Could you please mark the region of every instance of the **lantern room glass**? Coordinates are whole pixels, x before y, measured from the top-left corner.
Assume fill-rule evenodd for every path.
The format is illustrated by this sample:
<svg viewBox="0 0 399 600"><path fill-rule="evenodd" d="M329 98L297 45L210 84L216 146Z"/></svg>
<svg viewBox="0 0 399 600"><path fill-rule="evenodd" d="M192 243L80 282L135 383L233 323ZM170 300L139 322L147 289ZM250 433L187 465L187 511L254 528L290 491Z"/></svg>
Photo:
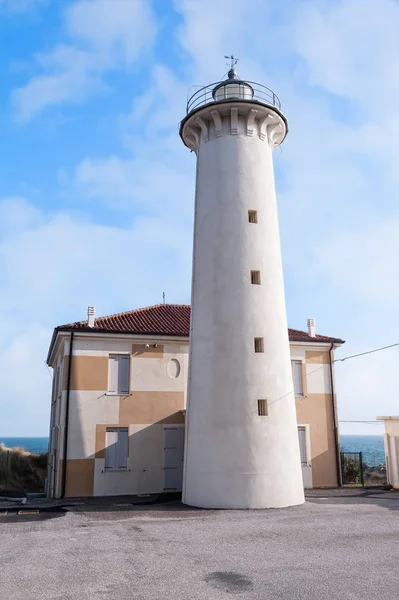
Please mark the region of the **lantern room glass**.
<svg viewBox="0 0 399 600"><path fill-rule="evenodd" d="M248 84L241 82L233 81L235 82L224 84L216 88L213 92L213 97L215 101L218 101L228 99L251 100L254 95L254 91L252 87Z"/></svg>

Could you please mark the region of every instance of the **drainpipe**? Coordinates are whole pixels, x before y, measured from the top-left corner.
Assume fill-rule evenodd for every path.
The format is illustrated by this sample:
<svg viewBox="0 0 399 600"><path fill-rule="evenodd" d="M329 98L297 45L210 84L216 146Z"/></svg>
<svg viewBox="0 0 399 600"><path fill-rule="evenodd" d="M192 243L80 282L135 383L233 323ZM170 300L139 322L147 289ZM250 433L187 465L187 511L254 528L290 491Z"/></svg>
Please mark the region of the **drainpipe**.
<svg viewBox="0 0 399 600"><path fill-rule="evenodd" d="M333 422L336 463L337 480L338 486L342 486L341 477L340 452L337 421L337 414L336 408L334 387L333 364L333 357L332 353L334 348L333 342L329 351L330 377L331 384L332 406Z"/></svg>
<svg viewBox="0 0 399 600"><path fill-rule="evenodd" d="M74 333L72 330L70 338L69 359L68 367L67 384L66 397L65 420L64 441L63 464L62 483L61 498L65 498L66 484L67 455L68 436L69 418L69 405L70 393L71 375L72 369L73 347Z"/></svg>

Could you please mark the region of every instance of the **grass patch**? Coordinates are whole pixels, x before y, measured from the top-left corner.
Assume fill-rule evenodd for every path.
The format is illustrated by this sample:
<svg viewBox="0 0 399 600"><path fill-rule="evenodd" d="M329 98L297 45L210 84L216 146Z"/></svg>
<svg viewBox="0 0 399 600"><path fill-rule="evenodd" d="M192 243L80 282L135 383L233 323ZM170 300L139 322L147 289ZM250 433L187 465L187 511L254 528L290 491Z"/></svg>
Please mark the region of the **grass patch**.
<svg viewBox="0 0 399 600"><path fill-rule="evenodd" d="M31 453L20 447L8 448L2 443L0 443L0 495L5 495L6 486L8 491L8 496L12 496L14 493L20 495L26 493L40 493L44 491L44 488L48 457L47 453L35 454Z"/></svg>

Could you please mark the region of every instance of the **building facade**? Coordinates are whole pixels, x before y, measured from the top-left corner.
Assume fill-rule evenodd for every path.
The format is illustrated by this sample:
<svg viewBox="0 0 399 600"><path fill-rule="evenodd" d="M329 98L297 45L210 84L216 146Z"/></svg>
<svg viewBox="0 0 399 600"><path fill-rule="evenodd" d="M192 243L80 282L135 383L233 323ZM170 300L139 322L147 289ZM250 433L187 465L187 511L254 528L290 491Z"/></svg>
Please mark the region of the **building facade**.
<svg viewBox="0 0 399 600"><path fill-rule="evenodd" d="M190 307L182 305L159 305L96 319L92 316L87 320L55 328L47 360L54 372L52 393L47 493L49 497L77 497L160 493L182 490L186 396L188 378ZM337 460L339 454L336 403L333 380L333 350L343 344L342 340L289 329L291 361L304 487L336 487L339 483Z"/></svg>

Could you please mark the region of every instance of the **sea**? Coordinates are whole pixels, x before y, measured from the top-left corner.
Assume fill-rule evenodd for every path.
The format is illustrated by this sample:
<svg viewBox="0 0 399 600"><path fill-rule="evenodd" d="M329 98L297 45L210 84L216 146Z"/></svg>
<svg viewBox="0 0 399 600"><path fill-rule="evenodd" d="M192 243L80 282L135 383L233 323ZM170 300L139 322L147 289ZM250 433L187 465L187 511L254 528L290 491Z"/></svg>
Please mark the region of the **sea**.
<svg viewBox="0 0 399 600"><path fill-rule="evenodd" d="M385 462L384 451L384 445L383 436L379 435L340 435L341 451L346 452L362 452L364 462L370 466L376 466ZM18 446L23 448L29 452L36 453L47 452L48 448L48 437L0 437L0 441L10 448Z"/></svg>
<svg viewBox="0 0 399 600"><path fill-rule="evenodd" d="M362 452L362 456L363 462L370 466L377 466L385 463L384 443L384 439L382 435L341 435L340 438L341 452Z"/></svg>
<svg viewBox="0 0 399 600"><path fill-rule="evenodd" d="M21 447L25 449L26 451L38 454L48 451L48 445L49 437L4 437L0 436L0 443L3 443L7 448Z"/></svg>

